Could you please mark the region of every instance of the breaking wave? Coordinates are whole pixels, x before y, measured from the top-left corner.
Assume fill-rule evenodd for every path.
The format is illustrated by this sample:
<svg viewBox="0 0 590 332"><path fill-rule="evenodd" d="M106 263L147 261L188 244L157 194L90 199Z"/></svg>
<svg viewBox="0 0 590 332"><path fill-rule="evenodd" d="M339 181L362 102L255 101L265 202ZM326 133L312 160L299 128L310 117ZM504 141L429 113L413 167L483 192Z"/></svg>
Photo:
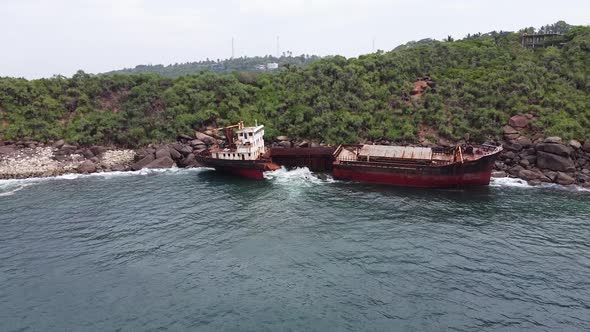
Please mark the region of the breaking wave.
<svg viewBox="0 0 590 332"><path fill-rule="evenodd" d="M23 189L29 186L40 183L59 180L73 180L87 178L99 178L108 179L129 176L146 176L160 174L171 174L193 172L202 172L209 168L180 168L158 169L144 169L137 171L120 171L106 172L87 174L79 174L71 173L50 177L37 177L21 179L12 179L0 180L0 197L10 196Z"/></svg>
<svg viewBox="0 0 590 332"><path fill-rule="evenodd" d="M330 183L337 182L330 175L326 174L320 174L311 172L307 167L290 169L286 169L285 167L282 167L278 170L264 173L265 179L273 181L274 183L285 184L315 184Z"/></svg>
<svg viewBox="0 0 590 332"><path fill-rule="evenodd" d="M564 186L558 184L550 183L543 183L537 186L533 186L527 183L527 181L517 178L504 177L500 178L492 178L490 182L490 187L502 187L525 188L533 189L537 188L542 189L548 189L546 188L561 190L577 192L590 192L590 189L581 187L576 185Z"/></svg>

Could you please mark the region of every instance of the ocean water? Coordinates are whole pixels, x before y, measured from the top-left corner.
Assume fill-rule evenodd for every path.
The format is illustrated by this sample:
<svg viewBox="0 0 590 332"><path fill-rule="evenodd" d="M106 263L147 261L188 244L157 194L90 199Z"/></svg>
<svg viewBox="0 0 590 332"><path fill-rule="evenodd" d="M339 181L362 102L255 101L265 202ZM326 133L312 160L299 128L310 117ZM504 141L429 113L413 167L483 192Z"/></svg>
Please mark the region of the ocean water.
<svg viewBox="0 0 590 332"><path fill-rule="evenodd" d="M0 181L0 331L151 331L158 330L225 331L481 331L590 331L590 191L552 187L532 187L511 179L495 179L490 187L469 189L423 190L341 182L300 169L267 174L267 181L253 181L220 175L208 169L176 170L62 176L56 178Z"/></svg>

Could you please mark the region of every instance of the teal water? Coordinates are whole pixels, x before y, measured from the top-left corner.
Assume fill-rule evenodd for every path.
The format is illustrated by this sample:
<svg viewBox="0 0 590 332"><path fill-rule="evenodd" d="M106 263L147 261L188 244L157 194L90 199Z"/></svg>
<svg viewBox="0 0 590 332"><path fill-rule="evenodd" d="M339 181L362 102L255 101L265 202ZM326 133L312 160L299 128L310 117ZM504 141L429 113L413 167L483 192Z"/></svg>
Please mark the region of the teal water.
<svg viewBox="0 0 590 332"><path fill-rule="evenodd" d="M141 172L12 181L0 181L0 331L198 330L203 331L385 331L397 330L434 331L447 330L474 331L484 330L577 331L590 330L590 192L550 188L535 188L507 180L495 180L490 187L465 190L417 190L333 181L328 177L317 177L306 170L280 171L265 181L250 181L220 175L206 169Z"/></svg>

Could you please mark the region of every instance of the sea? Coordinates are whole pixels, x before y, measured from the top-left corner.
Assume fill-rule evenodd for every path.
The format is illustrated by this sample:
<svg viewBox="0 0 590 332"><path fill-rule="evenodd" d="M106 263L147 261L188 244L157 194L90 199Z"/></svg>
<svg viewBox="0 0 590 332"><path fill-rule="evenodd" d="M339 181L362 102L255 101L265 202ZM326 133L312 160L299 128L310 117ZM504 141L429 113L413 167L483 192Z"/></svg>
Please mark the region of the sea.
<svg viewBox="0 0 590 332"><path fill-rule="evenodd" d="M586 331L590 330L590 191L556 186L533 187L515 179L493 179L489 187L462 189L413 189L336 181L327 175L315 174L304 168L267 173L263 182L222 175L206 168L120 172L0 181L0 331Z"/></svg>

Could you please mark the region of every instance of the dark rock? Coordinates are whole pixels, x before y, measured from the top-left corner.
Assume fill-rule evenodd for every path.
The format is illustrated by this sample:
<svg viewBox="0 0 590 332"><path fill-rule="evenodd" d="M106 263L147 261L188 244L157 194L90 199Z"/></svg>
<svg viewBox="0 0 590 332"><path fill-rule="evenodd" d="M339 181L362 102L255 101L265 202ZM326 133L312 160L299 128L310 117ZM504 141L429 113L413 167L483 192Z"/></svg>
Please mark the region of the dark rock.
<svg viewBox="0 0 590 332"><path fill-rule="evenodd" d="M301 142L296 146L299 148L305 148L309 147L309 142L307 141L303 141Z"/></svg>
<svg viewBox="0 0 590 332"><path fill-rule="evenodd" d="M557 175L557 177L555 181L559 184L564 185L569 185L575 183L575 179L567 174L562 172L558 172Z"/></svg>
<svg viewBox="0 0 590 332"><path fill-rule="evenodd" d="M291 142L287 141L282 141L278 143L279 145L280 146L284 148L290 148L291 146Z"/></svg>
<svg viewBox="0 0 590 332"><path fill-rule="evenodd" d="M190 141L189 144L194 147L197 146L205 146L206 144L202 140L196 139L194 139Z"/></svg>
<svg viewBox="0 0 590 332"><path fill-rule="evenodd" d="M135 171L139 170L143 168L155 160L155 158L153 154L149 154L137 162L131 165L131 169Z"/></svg>
<svg viewBox="0 0 590 332"><path fill-rule="evenodd" d="M540 173L536 171L529 170L523 169L525 170L521 170L518 174L518 177L525 180L529 181L530 180L536 180L544 176Z"/></svg>
<svg viewBox="0 0 590 332"><path fill-rule="evenodd" d="M7 154L9 154L15 151L15 148L12 146L0 146L0 155Z"/></svg>
<svg viewBox="0 0 590 332"><path fill-rule="evenodd" d="M65 144L65 140L61 139L52 144L53 149L54 148L61 149Z"/></svg>
<svg viewBox="0 0 590 332"><path fill-rule="evenodd" d="M582 150L586 152L590 153L590 139L587 139L584 143L583 147L582 145Z"/></svg>
<svg viewBox="0 0 590 332"><path fill-rule="evenodd" d="M205 147L195 147L195 149L193 151L194 154L197 155L207 150Z"/></svg>
<svg viewBox="0 0 590 332"><path fill-rule="evenodd" d="M541 151L537 151L537 166L540 168L548 169L556 171L569 171L576 170L573 161L569 157L565 157Z"/></svg>
<svg viewBox="0 0 590 332"><path fill-rule="evenodd" d="M88 159L95 157L95 155L90 149L86 148L81 150L83 151L80 154L84 156L87 160Z"/></svg>
<svg viewBox="0 0 590 332"><path fill-rule="evenodd" d="M521 151L523 148L523 146L518 143L514 143L512 144L505 144L504 147L505 149L516 152Z"/></svg>
<svg viewBox="0 0 590 332"><path fill-rule="evenodd" d="M105 147L101 146L92 146L91 148L90 146L90 151L96 156L100 156L100 155L109 150Z"/></svg>
<svg viewBox="0 0 590 332"><path fill-rule="evenodd" d="M192 153L193 153L193 148L187 145L183 145L181 149L176 151L180 152L185 157Z"/></svg>
<svg viewBox="0 0 590 332"><path fill-rule="evenodd" d="M555 181L557 177L557 172L551 171L544 171L543 173L545 177L550 181L547 182L555 182Z"/></svg>
<svg viewBox="0 0 590 332"><path fill-rule="evenodd" d="M99 159L98 157L90 157L92 158L88 159L94 163L96 163L100 160Z"/></svg>
<svg viewBox="0 0 590 332"><path fill-rule="evenodd" d="M73 145L64 144L60 149L59 152L63 154L70 154L74 153L77 149L77 147Z"/></svg>
<svg viewBox="0 0 590 332"><path fill-rule="evenodd" d="M526 116L520 115L515 115L509 119L509 125L514 128L523 128L527 126L529 121L529 120Z"/></svg>
<svg viewBox="0 0 590 332"><path fill-rule="evenodd" d="M515 143L521 144L520 145L524 148L529 148L532 144L532 140L527 137L522 136L517 139Z"/></svg>
<svg viewBox="0 0 590 332"><path fill-rule="evenodd" d="M188 141L192 140L195 138L184 134L179 134L178 136L179 138L184 139Z"/></svg>
<svg viewBox="0 0 590 332"><path fill-rule="evenodd" d="M539 143L534 147L538 150L536 151L541 151L565 157L567 157L572 153L572 149L568 146L560 144L546 143Z"/></svg>
<svg viewBox="0 0 590 332"><path fill-rule="evenodd" d="M90 173L94 173L96 170L96 166L92 161L86 160L78 166L78 172L87 174Z"/></svg>
<svg viewBox="0 0 590 332"><path fill-rule="evenodd" d="M521 159L519 162L520 165L526 168L527 167L531 164L530 163L528 159Z"/></svg>
<svg viewBox="0 0 590 332"><path fill-rule="evenodd" d="M127 168L123 165L115 165L110 168L112 172L113 171L117 171L119 172L127 170L125 169Z"/></svg>
<svg viewBox="0 0 590 332"><path fill-rule="evenodd" d="M157 159L161 159L165 157L172 159L171 153L167 147L160 147L155 153L156 160Z"/></svg>
<svg viewBox="0 0 590 332"><path fill-rule="evenodd" d="M207 144L215 144L216 140L215 138L206 134L198 132L195 132L195 135L197 139L202 141L206 143Z"/></svg>
<svg viewBox="0 0 590 332"><path fill-rule="evenodd" d="M510 135L519 134L519 131L511 126L509 125L507 125L503 127L503 133L506 135Z"/></svg>
<svg viewBox="0 0 590 332"><path fill-rule="evenodd" d="M507 175L507 173L503 171L495 171L493 172L492 173L492 177L496 178L500 178L508 176Z"/></svg>
<svg viewBox="0 0 590 332"><path fill-rule="evenodd" d="M142 159L151 154L152 156L155 152L155 149L151 148L146 148L136 151L134 158L134 159L136 162Z"/></svg>
<svg viewBox="0 0 590 332"><path fill-rule="evenodd" d="M518 176L520 172L524 170L524 168L522 166L518 165L509 169L508 172L509 174L514 176Z"/></svg>
<svg viewBox="0 0 590 332"><path fill-rule="evenodd" d="M171 147L168 148L169 153L172 158L172 159L176 160L180 160L183 156L182 154L175 149Z"/></svg>
<svg viewBox="0 0 590 332"><path fill-rule="evenodd" d="M535 156L537 155L527 155L522 159L526 159L528 161L529 165L532 165L536 164L537 157Z"/></svg>
<svg viewBox="0 0 590 332"><path fill-rule="evenodd" d="M562 143L562 139L561 138L556 136L551 136L553 137L548 137L544 139L544 142L547 143L561 144Z"/></svg>
<svg viewBox="0 0 590 332"><path fill-rule="evenodd" d="M570 140L569 145L573 148L577 150L579 150L582 146L582 145L579 141L575 140Z"/></svg>
<svg viewBox="0 0 590 332"><path fill-rule="evenodd" d="M528 184L532 186L538 186L542 184L542 181L540 180L531 180L526 182L528 183Z"/></svg>
<svg viewBox="0 0 590 332"><path fill-rule="evenodd" d="M194 167L198 167L200 166L198 162L196 161L195 156L195 155L191 153L179 162L179 166L182 167L187 168Z"/></svg>
<svg viewBox="0 0 590 332"><path fill-rule="evenodd" d="M577 182L580 183L586 183L590 182L590 175L582 174L577 174L576 177Z"/></svg>
<svg viewBox="0 0 590 332"><path fill-rule="evenodd" d="M164 157L154 160L144 167L147 168L171 168L171 167L175 166L175 162L169 157L171 156L164 156Z"/></svg>

